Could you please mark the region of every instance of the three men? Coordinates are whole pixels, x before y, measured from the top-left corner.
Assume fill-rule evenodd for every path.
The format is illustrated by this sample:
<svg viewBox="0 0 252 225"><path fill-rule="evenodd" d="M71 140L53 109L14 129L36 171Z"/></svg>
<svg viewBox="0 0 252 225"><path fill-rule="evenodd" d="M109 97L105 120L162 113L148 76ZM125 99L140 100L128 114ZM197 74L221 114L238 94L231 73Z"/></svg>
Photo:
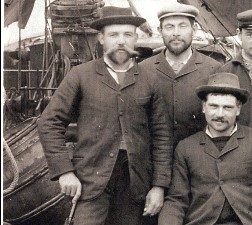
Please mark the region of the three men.
<svg viewBox="0 0 252 225"><path fill-rule="evenodd" d="M89 225L102 224L113 224L138 225L143 223L142 215L156 215L162 207L163 201L164 189L169 186L171 171L172 148L170 133L165 115L165 106L154 76L146 75L140 72L132 57L135 53L134 46L137 39L136 28L143 23L145 19L133 16L130 8L104 7L102 11L102 17L92 23L91 27L100 31L98 38L104 49L104 57L72 68L70 72L61 83L41 117L38 123L39 133L53 181L59 179L62 192L67 195L74 196L73 202L80 196L75 214L75 224ZM73 153L73 159L69 155L69 151L65 145L65 136L66 128L77 113L78 142L76 149Z"/></svg>
<svg viewBox="0 0 252 225"><path fill-rule="evenodd" d="M246 102L249 97L249 91L240 88L238 77L230 73L218 73L211 76L207 85L203 85L197 88L196 93L203 103L203 110L207 122L207 126L205 130L197 133L185 139L179 143L175 151L175 156L172 181L170 187L169 193L165 202L159 218L159 225L165 225L169 224L176 225L197 225L201 224L208 225L247 225L252 224L252 212L251 208L252 196L251 182L252 178L252 128L243 126L236 122L236 117L240 114L241 106Z"/></svg>
<svg viewBox="0 0 252 225"><path fill-rule="evenodd" d="M219 71L222 72L228 72L236 74L239 78L241 87L247 89L251 94L252 90L252 9L245 11L237 14L238 26L238 35L241 40L242 44L242 50L240 54L222 67ZM240 123L252 127L252 98L251 96L247 103L244 105L239 118Z"/></svg>
<svg viewBox="0 0 252 225"><path fill-rule="evenodd" d="M195 50L191 47L193 36L196 31L195 17L198 15L198 9L193 6L175 3L163 9L157 14L160 21L160 25L159 30L163 38L164 43L166 47L161 53L148 59L139 64L141 68L146 74L156 74L159 78L168 110L168 116L174 123L174 147L181 140L190 135L200 130L205 126L204 117L201 111L200 102L194 95L194 89L198 86L207 82L209 75L222 65L213 59L202 54Z"/></svg>

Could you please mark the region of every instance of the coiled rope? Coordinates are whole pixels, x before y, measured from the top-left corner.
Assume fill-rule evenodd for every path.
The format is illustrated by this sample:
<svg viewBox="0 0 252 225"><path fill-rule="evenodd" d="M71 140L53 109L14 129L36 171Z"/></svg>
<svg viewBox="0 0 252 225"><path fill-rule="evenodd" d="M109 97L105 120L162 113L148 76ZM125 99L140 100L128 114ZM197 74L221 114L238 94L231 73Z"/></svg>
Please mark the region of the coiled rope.
<svg viewBox="0 0 252 225"><path fill-rule="evenodd" d="M3 141L4 147L5 149L7 154L10 159L12 168L13 168L13 171L14 175L13 180L11 183L9 187L4 190L3 189L3 194L7 194L9 193L17 186L19 178L19 171L18 166L13 154L12 153L11 149L10 148L4 138Z"/></svg>

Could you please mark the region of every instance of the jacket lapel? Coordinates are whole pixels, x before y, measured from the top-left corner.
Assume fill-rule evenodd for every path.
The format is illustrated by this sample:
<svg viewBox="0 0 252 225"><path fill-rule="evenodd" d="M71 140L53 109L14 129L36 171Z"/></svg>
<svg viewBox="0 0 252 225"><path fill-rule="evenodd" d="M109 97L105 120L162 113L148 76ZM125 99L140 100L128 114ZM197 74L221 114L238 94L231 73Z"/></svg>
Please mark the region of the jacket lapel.
<svg viewBox="0 0 252 225"><path fill-rule="evenodd" d="M156 67L158 71L172 79L174 79L174 78L176 75L172 68L167 61L164 54L165 54L163 49L163 51L157 55L157 58L155 64L158 66Z"/></svg>
<svg viewBox="0 0 252 225"><path fill-rule="evenodd" d="M244 132L240 126L238 126L238 129L231 137L224 148L222 150L220 156L221 156L233 150L237 149L239 145L238 140L239 139L243 138L245 137Z"/></svg>
<svg viewBox="0 0 252 225"><path fill-rule="evenodd" d="M138 75L139 73L137 63L136 65L132 67L129 71L126 72L124 83L120 89L123 89L131 85L133 85L136 81L135 75Z"/></svg>
<svg viewBox="0 0 252 225"><path fill-rule="evenodd" d="M101 81L102 83L111 88L117 91L119 90L119 86L113 78L108 71L105 62L104 64L104 60L105 59L102 58L98 59L98 60L96 64L96 72L100 75L102 76Z"/></svg>
<svg viewBox="0 0 252 225"><path fill-rule="evenodd" d="M220 152L213 142L210 139L207 135L207 134L204 133L204 131L202 131L202 136L200 141L200 145L202 145L204 149L205 153L206 153L211 156L217 159L218 157L219 159L220 153Z"/></svg>
<svg viewBox="0 0 252 225"><path fill-rule="evenodd" d="M179 72L180 73L176 74L176 78L180 77L193 72L197 70L197 64L198 64L202 63L202 59L196 50L193 50L193 53L191 57L186 64Z"/></svg>
<svg viewBox="0 0 252 225"><path fill-rule="evenodd" d="M229 152L234 150L238 148L239 144L237 139L241 139L245 137L243 129L238 125L238 129L231 137L224 148L223 148L221 152L218 149L208 136L203 132L202 131L202 136L200 140L200 145L203 145L204 147L204 151L211 156L215 158L218 158Z"/></svg>

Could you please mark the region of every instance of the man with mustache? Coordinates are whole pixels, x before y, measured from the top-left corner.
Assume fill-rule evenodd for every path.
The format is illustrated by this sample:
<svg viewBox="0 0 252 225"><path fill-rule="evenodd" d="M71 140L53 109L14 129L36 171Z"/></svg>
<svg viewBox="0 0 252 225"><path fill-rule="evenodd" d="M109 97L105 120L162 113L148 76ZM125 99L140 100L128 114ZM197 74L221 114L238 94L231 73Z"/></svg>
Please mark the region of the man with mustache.
<svg viewBox="0 0 252 225"><path fill-rule="evenodd" d="M229 72L238 75L240 82L242 87L252 92L252 9L245 11L237 14L238 25L237 34L241 41L242 45L241 44L242 49L240 53L233 59L224 65L219 71L222 72ZM244 105L239 118L240 123L248 126L252 127L252 100L251 96L247 103Z"/></svg>
<svg viewBox="0 0 252 225"><path fill-rule="evenodd" d="M193 38L198 26L195 23L195 19L198 14L198 9L193 6L177 3L172 3L158 12L158 17L160 21L159 31L162 36L166 48L159 54L143 61L140 65L144 72L150 74L156 74L160 80L160 84L163 90L165 100L168 107L168 115L171 120L174 121L174 146L176 146L178 141L202 129L205 125L203 113L201 113L200 102L194 95L194 90L198 85L206 83L210 74L214 73L215 70L221 66L221 64L211 58L200 53L191 47Z"/></svg>
<svg viewBox="0 0 252 225"><path fill-rule="evenodd" d="M99 31L98 39L104 50L104 56L99 59L74 67L61 83L41 117L38 123L38 130L53 180L59 180L62 193L73 197L75 203L80 196L75 213L74 224L81 225L100 225L104 224L113 225L140 225L145 223L148 217L143 215L156 215L162 207L164 195L164 189L169 186L171 175L172 145L171 134L165 114L165 104L157 84L156 78L142 73L133 59L135 55L134 45L137 40L136 28L146 21L142 18L133 16L130 8L108 7L101 8L101 18L92 23L91 27ZM66 128L73 118L77 118L78 140L76 148L71 158L65 143L65 136Z"/></svg>
<svg viewBox="0 0 252 225"><path fill-rule="evenodd" d="M179 142L174 154L174 160L172 180L168 194L165 199L164 207L162 209L159 216L159 225L232 225L248 225L252 224L252 212L251 208L252 198L252 128L238 124L235 117L239 116L242 104L245 104L249 97L249 93L247 90L240 88L239 80L237 75L229 73L216 73L210 77L207 85L199 86L196 90L197 95L202 101L203 110L207 123L205 130L197 133Z"/></svg>

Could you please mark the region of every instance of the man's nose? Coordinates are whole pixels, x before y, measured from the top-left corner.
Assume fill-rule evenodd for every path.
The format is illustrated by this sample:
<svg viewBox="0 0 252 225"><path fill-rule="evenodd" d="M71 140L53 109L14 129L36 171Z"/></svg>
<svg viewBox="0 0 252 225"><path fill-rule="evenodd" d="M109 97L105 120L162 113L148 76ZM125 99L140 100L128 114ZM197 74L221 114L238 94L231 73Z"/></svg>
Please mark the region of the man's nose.
<svg viewBox="0 0 252 225"><path fill-rule="evenodd" d="M216 113L215 111L216 116L221 117L224 115L224 111L223 108L219 107L220 108L216 109Z"/></svg>
<svg viewBox="0 0 252 225"><path fill-rule="evenodd" d="M179 27L177 26L174 27L173 35L176 36L180 36L181 31Z"/></svg>
<svg viewBox="0 0 252 225"><path fill-rule="evenodd" d="M125 37L123 35L119 35L118 38L117 43L120 44L125 44L126 42Z"/></svg>

